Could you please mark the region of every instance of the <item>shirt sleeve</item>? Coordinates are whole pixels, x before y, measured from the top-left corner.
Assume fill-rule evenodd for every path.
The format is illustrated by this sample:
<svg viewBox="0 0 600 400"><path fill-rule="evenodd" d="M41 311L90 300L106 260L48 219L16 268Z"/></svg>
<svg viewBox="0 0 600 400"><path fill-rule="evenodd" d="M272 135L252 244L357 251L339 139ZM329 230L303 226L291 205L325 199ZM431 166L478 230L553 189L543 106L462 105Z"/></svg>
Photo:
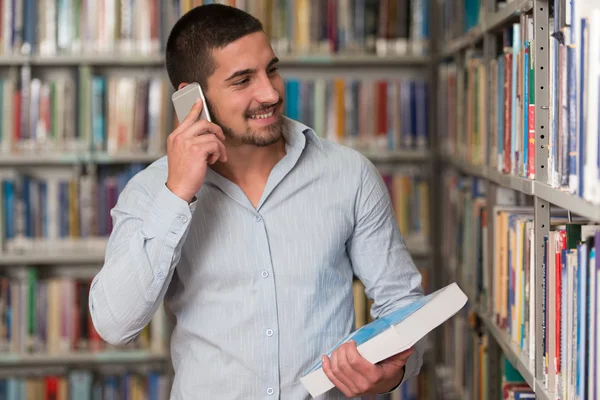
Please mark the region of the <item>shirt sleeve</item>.
<svg viewBox="0 0 600 400"><path fill-rule="evenodd" d="M393 209L389 192L380 174L372 163L362 156L362 172L355 207L355 228L348 242L348 251L355 276L363 282L366 295L374 301L370 311L372 317L376 319L400 308L424 296L421 284L422 277L417 269L401 235ZM422 363L424 349L422 340L415 345L414 352L407 361L403 382L419 373Z"/></svg>
<svg viewBox="0 0 600 400"><path fill-rule="evenodd" d="M181 248L187 234L196 203L189 204L172 193L165 185L165 180L153 175L147 170L139 174L131 180L120 195L117 204L111 211L114 226L108 241L104 265L92 281L89 298L89 307L93 323L99 335L108 342L114 344L125 344L133 340L150 321L163 300L174 270L180 258Z"/></svg>

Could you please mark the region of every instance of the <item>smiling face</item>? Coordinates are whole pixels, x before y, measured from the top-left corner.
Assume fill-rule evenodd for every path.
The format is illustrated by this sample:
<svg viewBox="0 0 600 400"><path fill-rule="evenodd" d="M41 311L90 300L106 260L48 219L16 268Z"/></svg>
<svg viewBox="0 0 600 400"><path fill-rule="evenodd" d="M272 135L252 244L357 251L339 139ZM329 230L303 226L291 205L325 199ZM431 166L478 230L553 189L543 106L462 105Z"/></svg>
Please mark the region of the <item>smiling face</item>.
<svg viewBox="0 0 600 400"><path fill-rule="evenodd" d="M284 83L278 71L278 60L273 51L267 36L264 32L257 32L245 36L220 49L212 50L212 56L216 65L216 70L208 79L208 88L205 93L209 111L215 123L221 126L229 144L240 145L268 146L277 142L282 136L284 97Z"/></svg>

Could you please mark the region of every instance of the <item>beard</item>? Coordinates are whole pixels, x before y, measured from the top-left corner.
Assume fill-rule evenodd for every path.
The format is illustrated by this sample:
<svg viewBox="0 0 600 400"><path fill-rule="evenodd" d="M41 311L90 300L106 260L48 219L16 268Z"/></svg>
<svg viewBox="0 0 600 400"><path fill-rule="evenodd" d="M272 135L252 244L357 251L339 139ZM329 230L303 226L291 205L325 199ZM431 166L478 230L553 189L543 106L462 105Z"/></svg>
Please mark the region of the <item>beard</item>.
<svg viewBox="0 0 600 400"><path fill-rule="evenodd" d="M249 145L260 147L265 147L270 146L278 142L283 135L283 120L281 115L277 115L277 121L259 130L254 130L250 128L239 134L222 122L217 113L206 99L206 105L214 123L220 126L226 138L230 144L234 146ZM277 108L282 102L281 98L276 104L266 105L253 110L246 111L246 118L272 108Z"/></svg>

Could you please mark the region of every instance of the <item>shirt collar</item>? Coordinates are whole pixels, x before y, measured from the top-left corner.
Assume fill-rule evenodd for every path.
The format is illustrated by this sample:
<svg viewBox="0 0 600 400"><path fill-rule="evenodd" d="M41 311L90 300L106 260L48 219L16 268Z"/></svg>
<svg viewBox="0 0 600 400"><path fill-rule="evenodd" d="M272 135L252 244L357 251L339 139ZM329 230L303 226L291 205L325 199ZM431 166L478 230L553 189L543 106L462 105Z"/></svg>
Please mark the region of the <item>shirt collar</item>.
<svg viewBox="0 0 600 400"><path fill-rule="evenodd" d="M307 140L310 142L315 144L319 149L323 149L321 140L313 129L298 121L285 116L283 116L284 124L283 134L288 146L304 148Z"/></svg>

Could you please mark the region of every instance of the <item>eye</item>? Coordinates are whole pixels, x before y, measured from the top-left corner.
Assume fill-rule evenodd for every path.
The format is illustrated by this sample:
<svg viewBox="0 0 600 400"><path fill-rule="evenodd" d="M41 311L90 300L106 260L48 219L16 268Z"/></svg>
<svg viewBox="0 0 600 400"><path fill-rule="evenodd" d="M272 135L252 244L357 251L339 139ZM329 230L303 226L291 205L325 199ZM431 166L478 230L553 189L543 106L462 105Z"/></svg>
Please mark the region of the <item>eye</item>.
<svg viewBox="0 0 600 400"><path fill-rule="evenodd" d="M278 68L279 67L275 66L269 69L269 73L273 73L277 72Z"/></svg>
<svg viewBox="0 0 600 400"><path fill-rule="evenodd" d="M244 78L244 79L238 81L233 84L236 86L241 86L249 82L249 79L248 78Z"/></svg>

